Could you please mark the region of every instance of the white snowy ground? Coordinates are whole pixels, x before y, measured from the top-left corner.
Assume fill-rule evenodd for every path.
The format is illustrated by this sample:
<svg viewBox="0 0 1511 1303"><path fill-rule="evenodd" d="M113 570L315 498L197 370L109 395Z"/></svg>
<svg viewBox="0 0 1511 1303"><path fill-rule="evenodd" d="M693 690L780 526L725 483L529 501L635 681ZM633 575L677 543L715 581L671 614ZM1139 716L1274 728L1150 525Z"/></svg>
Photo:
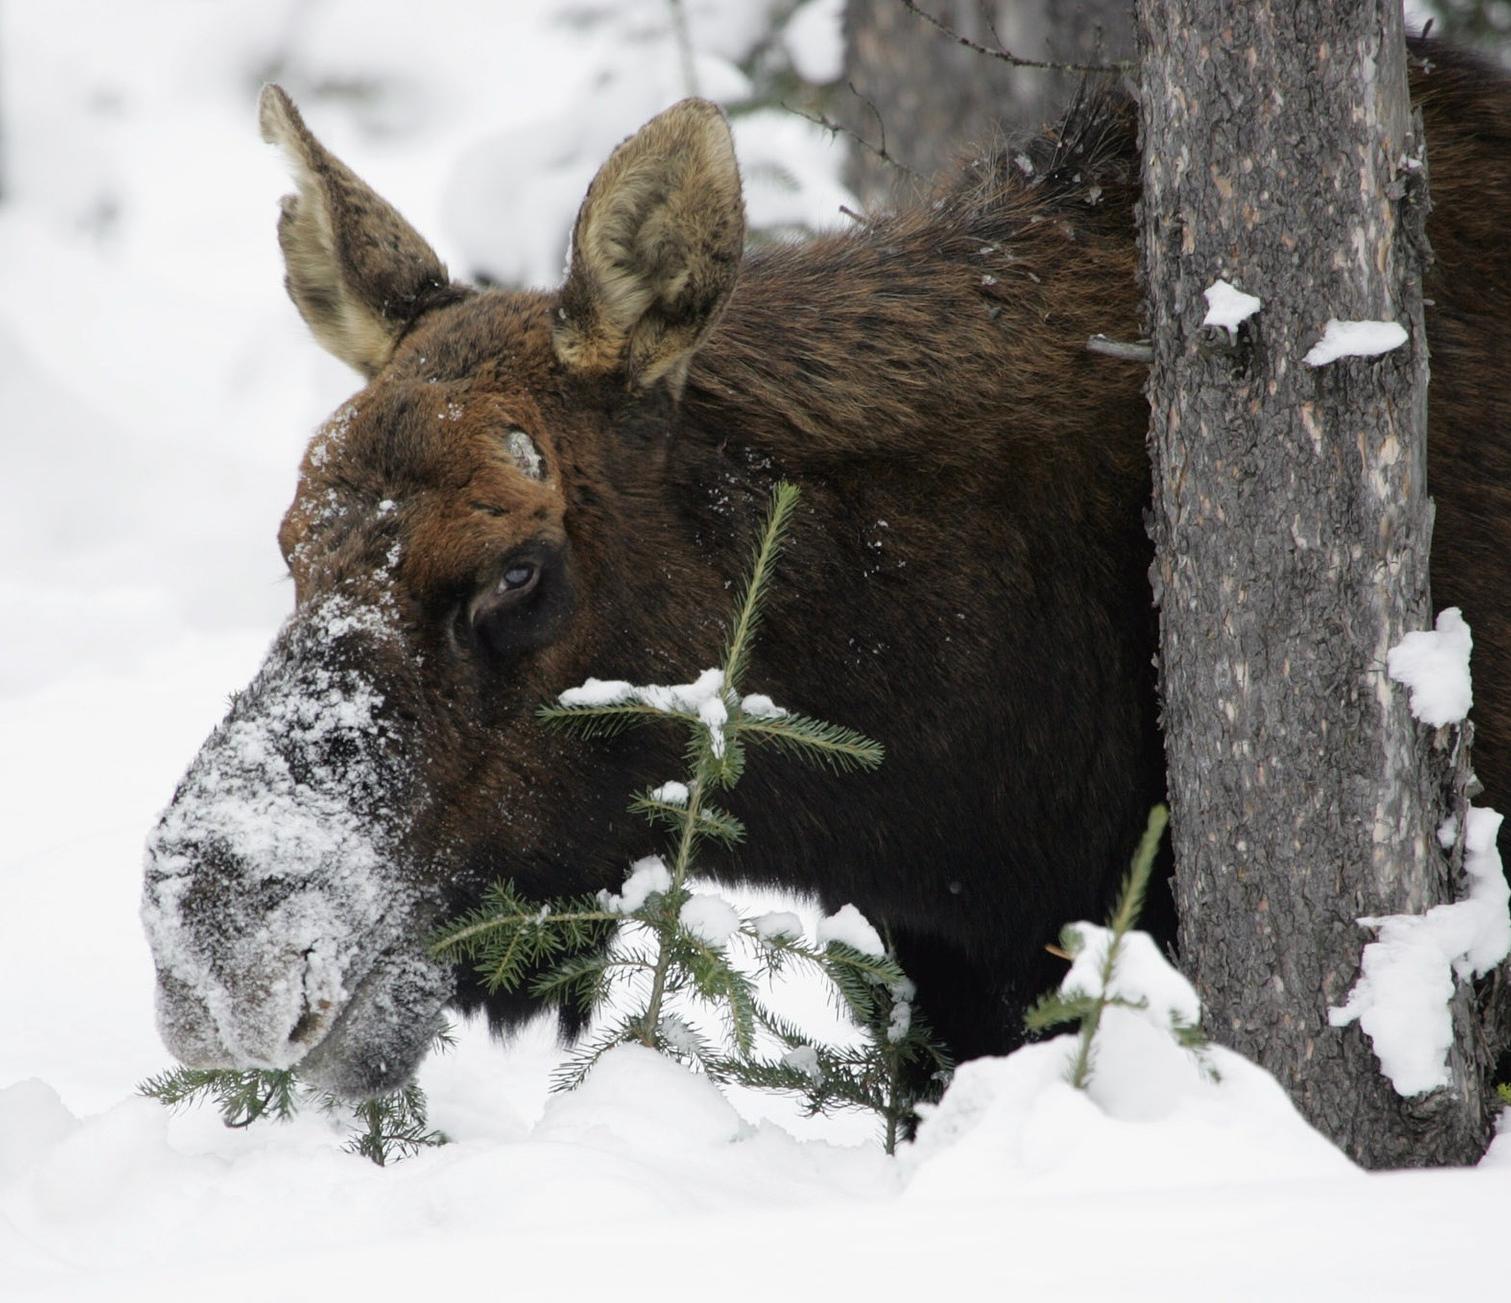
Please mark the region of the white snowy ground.
<svg viewBox="0 0 1511 1303"><path fill-rule="evenodd" d="M341 1137L317 1118L230 1133L207 1111L172 1115L133 1095L133 1083L168 1063L152 1029L150 965L136 916L142 836L231 691L248 679L290 599L272 537L304 438L355 384L311 345L282 293L272 229L284 175L252 123L257 81L274 62L318 130L428 233L455 270L551 281L579 192L609 146L683 90L661 0L562 5L599 23L568 26L545 4L11 0L0 22L0 841L0 1297L118 1300L209 1292L222 1299L405 1298L469 1285L505 1297L748 1297L893 1296L923 1288L970 1296L1467 1299L1504 1296L1511 1155L1504 1140L1476 1171L1364 1176L1314 1136L1258 1070L1221 1055L1222 1086L1204 1084L1187 1061L1136 1043L1104 1052L1101 1095L1071 1093L1049 1046L967 1070L914 1152L888 1161L858 1119L802 1124L783 1106L741 1099L745 1120L703 1083L634 1051L615 1056L578 1096L545 1101L555 1048L538 1027L504 1050L470 1027L456 1052L426 1067L433 1119L456 1143L384 1171L339 1151ZM823 134L773 114L738 128L757 221L826 220L844 199ZM738 57L765 7L752 0L689 0L704 92L739 95ZM835 4L816 0L800 12L791 56L807 70L832 67ZM366 81L379 93L343 98L316 90Z"/></svg>

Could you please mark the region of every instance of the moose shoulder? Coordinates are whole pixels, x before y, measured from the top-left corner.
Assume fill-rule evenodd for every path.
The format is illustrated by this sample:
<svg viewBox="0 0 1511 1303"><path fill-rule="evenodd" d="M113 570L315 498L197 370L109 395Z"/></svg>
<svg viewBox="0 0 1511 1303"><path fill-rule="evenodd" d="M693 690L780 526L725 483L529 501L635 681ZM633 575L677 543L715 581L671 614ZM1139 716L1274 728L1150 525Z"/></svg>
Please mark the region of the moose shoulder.
<svg viewBox="0 0 1511 1303"><path fill-rule="evenodd" d="M290 295L320 342L367 382L313 437L280 536L297 603L260 672L195 759L149 844L144 916L158 966L160 1027L174 1053L191 1065L290 1066L345 1094L386 1090L410 1076L449 1001L507 1024L532 1012L521 998L489 995L427 955L423 939L504 875L538 897L616 886L641 846L624 812L632 790L675 773L675 755L645 733L574 749L533 722L534 707L589 677L661 682L717 660L729 583L742 572L772 483L786 477L805 489L790 558L749 681L793 708L845 721L887 744L885 767L841 782L752 763L735 801L753 836L725 872L854 904L889 930L933 1024L959 1057L1003 1050L1019 1041L1022 1006L1059 975L1042 949L1066 919L1100 915L1164 781L1155 696L1142 369L1088 353L1088 335L1136 336L1140 327L1132 216L1138 174L1131 109L1111 99L1082 109L1017 165L1004 156L978 165L934 202L812 240L745 256L740 181L728 127L716 107L693 99L671 107L616 149L591 185L575 224L567 282L555 293L480 291L453 282L426 241L315 139L283 92L270 86L260 105L263 134L287 153L297 182L278 225ZM1511 425L1502 361L1511 351L1511 295L1501 217L1511 185L1507 86L1477 66L1446 57L1417 79L1433 164L1432 477L1440 506L1433 565L1436 602L1463 606L1479 643L1479 760L1492 804L1506 801Z"/></svg>

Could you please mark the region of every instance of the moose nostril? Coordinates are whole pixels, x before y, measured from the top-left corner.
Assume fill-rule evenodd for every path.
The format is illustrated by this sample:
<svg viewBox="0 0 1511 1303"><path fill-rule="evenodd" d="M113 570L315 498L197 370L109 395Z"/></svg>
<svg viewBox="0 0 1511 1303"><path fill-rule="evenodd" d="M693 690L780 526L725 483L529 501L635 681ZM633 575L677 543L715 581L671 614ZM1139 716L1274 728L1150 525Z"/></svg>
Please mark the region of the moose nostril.
<svg viewBox="0 0 1511 1303"><path fill-rule="evenodd" d="M306 1002L304 1010L291 1031L288 1038L290 1044L304 1044L315 1039L331 1006L330 1000L319 1000L317 1008L312 1009Z"/></svg>

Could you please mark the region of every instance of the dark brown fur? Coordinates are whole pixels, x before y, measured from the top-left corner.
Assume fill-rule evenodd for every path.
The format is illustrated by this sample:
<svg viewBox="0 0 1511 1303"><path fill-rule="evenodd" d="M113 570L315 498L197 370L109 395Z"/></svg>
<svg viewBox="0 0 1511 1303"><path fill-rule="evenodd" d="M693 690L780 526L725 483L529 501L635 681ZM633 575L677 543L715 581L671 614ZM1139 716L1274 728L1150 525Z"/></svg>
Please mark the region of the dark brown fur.
<svg viewBox="0 0 1511 1303"><path fill-rule="evenodd" d="M834 779L756 758L734 798L752 838L723 872L854 903L891 932L932 1021L961 1056L1006 1049L1018 1040L1022 1004L1058 976L1041 949L1067 919L1100 916L1164 776L1156 717L1142 369L1087 353L1087 336L1139 334L1133 210L1138 175L1130 110L1105 101L1083 107L1059 136L1031 147L1031 173L1003 155L976 165L937 203L746 259L728 300L705 295L657 334L690 349L604 367L601 338L588 367L562 346L557 295L461 291L402 325L391 358L313 444L280 536L303 608L323 592L358 594L396 541L402 546L393 586L406 661L386 665L390 709L421 779L394 862L436 884L439 913L474 904L487 881L510 875L528 895L614 886L648 838L624 810L633 789L678 773L674 740L641 734L597 744L567 743L535 726L533 708L589 676L677 683L716 661L732 582L743 570L772 482L795 479L805 496L746 688L878 736L889 756L877 775ZM1448 56L1415 80L1428 123L1433 197L1431 475L1440 510L1434 553L1435 605L1460 604L1475 632L1479 760L1490 803L1511 804L1507 531L1511 506L1511 414L1501 370L1511 345L1511 294L1503 213L1511 190L1511 95L1495 73ZM464 613L521 555L541 560L540 609L480 642ZM544 482L523 478L501 450L501 431L527 430L546 462ZM484 994L462 973L459 1000L508 1023L524 1004ZM722 285L708 263L687 284ZM572 300L573 320L601 319Z"/></svg>

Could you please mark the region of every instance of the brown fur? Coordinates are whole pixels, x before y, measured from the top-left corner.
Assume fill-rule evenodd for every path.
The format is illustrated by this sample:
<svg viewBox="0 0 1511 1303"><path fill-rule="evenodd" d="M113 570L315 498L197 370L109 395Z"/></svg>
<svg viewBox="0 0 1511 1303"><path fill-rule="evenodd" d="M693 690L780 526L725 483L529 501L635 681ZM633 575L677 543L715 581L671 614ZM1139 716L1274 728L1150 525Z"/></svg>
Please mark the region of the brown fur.
<svg viewBox="0 0 1511 1303"><path fill-rule="evenodd" d="M274 134L295 145L302 195L283 226L292 295L326 345L375 375L314 441L281 534L301 609L332 591L392 605L401 636L370 647L392 725L419 780L401 810L393 873L423 873L454 912L502 875L536 896L613 886L648 839L624 811L632 790L680 772L675 739L648 732L584 746L540 730L533 708L589 676L677 683L717 660L724 614L775 480L792 478L805 494L746 689L879 736L889 757L876 775L838 779L755 758L732 800L752 839L721 871L852 902L889 929L935 1023L962 1056L1007 1048L1017 1040L1021 1005L1059 975L1041 949L1067 919L1099 916L1164 778L1155 700L1143 369L1086 352L1090 334L1138 335L1133 215L1137 178L1131 110L1110 101L1083 106L1060 134L1030 147L1031 174L1001 156L977 164L936 203L748 258L732 280L739 229L725 126L707 104L679 105L617 151L585 200L569 282L560 294L436 290L434 258L406 235L368 242L373 223L409 228L316 144L276 93ZM1431 476L1441 511L1433 561L1436 604L1459 603L1476 632L1480 768L1492 803L1511 804L1511 615L1506 538L1511 515L1511 420L1503 371L1511 345L1511 290L1503 218L1511 184L1511 97L1498 74L1446 55L1414 81L1427 118L1433 189ZM540 569L532 598L477 627L478 602L524 559ZM459 999L507 1023L528 1005L484 994L462 973ZM510 430L526 431L545 461L542 480L522 475L505 444ZM331 324L332 296L367 322L354 335Z"/></svg>
<svg viewBox="0 0 1511 1303"><path fill-rule="evenodd" d="M688 359L717 320L737 277L744 240L744 214L732 139L722 113L708 101L689 99L665 111L616 149L591 184L574 227L570 271L562 291L554 340L557 356L569 368L588 374L620 373L630 385L644 388L665 378L679 392Z"/></svg>
<svg viewBox="0 0 1511 1303"><path fill-rule="evenodd" d="M285 257L287 291L323 346L367 377L375 374L385 365L402 330L420 312L449 297L449 274L426 242L387 204L319 144L282 88L268 85L259 99L259 120L264 139L284 149L299 187L298 195L285 196L278 236Z"/></svg>

